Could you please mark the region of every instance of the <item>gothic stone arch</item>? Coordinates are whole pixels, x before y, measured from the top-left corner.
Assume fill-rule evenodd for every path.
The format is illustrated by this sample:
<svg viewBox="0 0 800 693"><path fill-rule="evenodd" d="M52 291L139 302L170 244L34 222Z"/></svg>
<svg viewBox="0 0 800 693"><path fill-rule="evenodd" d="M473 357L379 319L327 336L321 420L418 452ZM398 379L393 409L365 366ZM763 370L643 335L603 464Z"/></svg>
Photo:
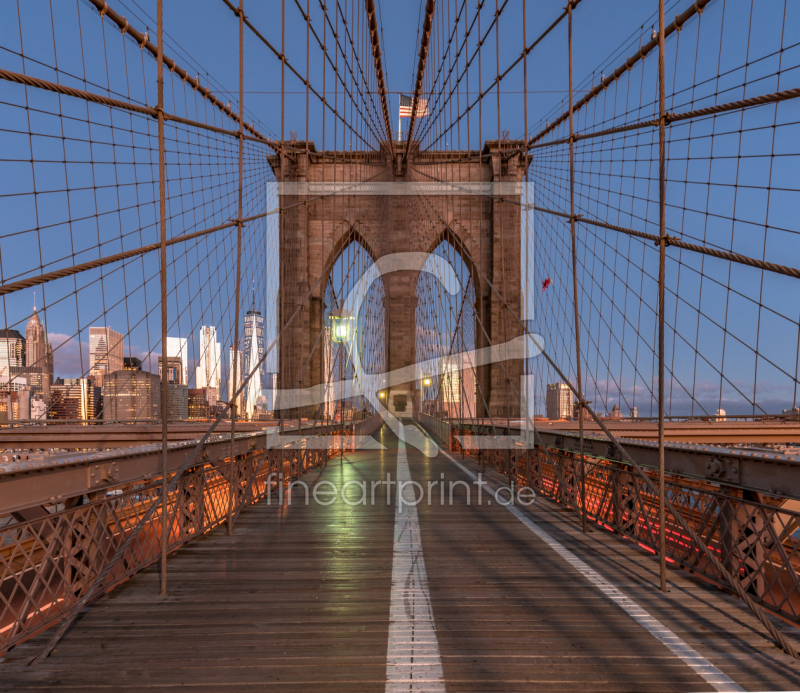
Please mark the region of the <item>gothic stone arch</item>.
<svg viewBox="0 0 800 693"><path fill-rule="evenodd" d="M299 313L281 335L279 353L281 387L308 387L322 382L321 348L316 348L305 371L303 370L323 323L325 286L332 263L351 238L357 238L375 259L398 252L428 252L446 235L458 241L480 272L476 287L476 311L484 327L476 327L478 347L519 337L521 328L509 314L503 323L503 305L484 277L492 283L518 317L521 313L520 195L505 195L505 201L488 194L419 195L419 185L442 181L456 183L521 182L529 158L518 151L522 141L488 141L482 151L455 151L413 152L407 164L399 154L393 162L386 146L381 152L317 152L313 143L289 142L284 154L268 158L279 185L281 278L278 325L283 325L299 307ZM388 369L392 370L415 364L416 272L399 272L385 275ZM520 416L519 404L499 363L479 369L478 378L487 397L490 415L500 418ZM416 382L395 387L388 398L391 409L396 395L405 396L409 406L399 415L411 416L416 397ZM523 366L522 361L502 364L515 388L519 390ZM346 188L364 180L378 185L354 195ZM304 411L286 413L313 417L316 412Z"/></svg>

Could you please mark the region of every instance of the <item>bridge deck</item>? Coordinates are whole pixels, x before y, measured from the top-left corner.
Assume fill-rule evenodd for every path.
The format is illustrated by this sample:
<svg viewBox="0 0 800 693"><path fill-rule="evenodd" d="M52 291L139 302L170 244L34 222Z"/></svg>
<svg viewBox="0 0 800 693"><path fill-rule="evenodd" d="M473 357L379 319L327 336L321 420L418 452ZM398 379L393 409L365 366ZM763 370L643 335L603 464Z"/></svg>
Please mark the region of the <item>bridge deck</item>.
<svg viewBox="0 0 800 693"><path fill-rule="evenodd" d="M656 591L657 563L634 545L601 530L582 536L574 514L542 498L521 514L530 524L484 495L481 503L466 504L464 485L455 488L453 505L440 506L437 488L431 505L417 506L418 530L408 509L399 520L383 485L375 488L375 504L349 505L339 499L331 505L303 504L302 493L295 493L292 506L261 503L242 513L231 538L221 529L190 544L171 557L168 595L158 596L158 571L147 570L91 606L42 665L25 667L47 637L46 633L10 651L0 666L0 691L108 689L127 691L180 689L187 691L305 690L356 691L413 690L450 691L577 690L731 690L732 682L752 691L800 688L800 669L763 637L761 628L736 600L678 571L671 572L669 594ZM411 478L427 486L428 480L471 481L466 471L443 454L429 460L410 445L398 461L398 440L385 428L376 436L387 449L354 453L309 476L308 483L376 482L402 472L406 455ZM362 492L351 484L347 497L357 499ZM642 608L633 619L630 599ZM486 477L497 483L502 479L491 471Z"/></svg>

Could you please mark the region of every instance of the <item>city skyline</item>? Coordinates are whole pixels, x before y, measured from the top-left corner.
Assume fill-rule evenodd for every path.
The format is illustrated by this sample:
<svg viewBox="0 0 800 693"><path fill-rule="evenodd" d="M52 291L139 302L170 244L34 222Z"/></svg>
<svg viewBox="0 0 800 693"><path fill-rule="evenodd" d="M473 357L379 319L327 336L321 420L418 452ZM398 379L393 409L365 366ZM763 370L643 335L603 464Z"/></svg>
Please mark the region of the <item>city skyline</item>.
<svg viewBox="0 0 800 693"><path fill-rule="evenodd" d="M67 373L56 377L53 348L35 305L22 335L18 329L0 329L0 412L10 412L11 419L106 418L131 420L159 418L149 401L155 394L151 387L144 399L137 399L134 371L145 374L145 380L152 377L162 382L163 355L151 351L144 357L152 368L154 358L158 366L155 372L143 367L143 360L136 356L125 356L125 336L110 325L90 326L88 367L81 374ZM188 390L193 379L196 385L193 389L193 412L214 410L221 398L224 365L215 325L203 325L200 329L201 359L190 359L190 337L168 337L166 346L170 388L168 414L171 420L189 418L187 405ZM255 369L263 351L263 319L253 303L247 315L240 358L238 384L242 383L243 375ZM246 390L239 398L240 415L252 418L268 399L264 393L270 391L271 382L265 387L259 387L265 380L263 363L260 376L251 379ZM134 397L126 406L121 399ZM206 405L196 404L201 396ZM130 402L141 402L143 406L133 406Z"/></svg>
<svg viewBox="0 0 800 693"><path fill-rule="evenodd" d="M93 378L102 383L103 374L125 369L125 360L137 361L140 369L149 370L144 364L152 361L155 367L151 372L156 372L161 353L154 350L144 352L125 346L125 336L111 326L91 326L87 328L90 335L88 364L81 373L70 370L58 372L59 359L53 359L54 351L50 338L55 333L46 333L38 312L35 308L25 326L25 333L9 328L0 330L0 376L9 374L1 369L16 368L28 370L32 367L50 367L54 378L59 377L69 379L84 377ZM197 388L214 388L221 393L221 383L230 364L223 360L217 328L212 325L203 325L198 329L201 358L190 359L191 345L190 338L168 336L167 341L167 357L180 359L182 373L181 382L189 385L193 377ZM240 341L243 365L249 364L251 352L255 355L253 363L257 363L264 350L263 319L259 310L252 308L246 313L245 327ZM259 391L259 397L269 386L265 366L262 362L260 379L263 384Z"/></svg>
<svg viewBox="0 0 800 693"><path fill-rule="evenodd" d="M57 379L68 381L88 377L101 387L107 366L133 357L122 357L124 337L110 326L90 326L89 331L94 337L94 349L90 349L90 369L76 379L57 375L51 341L45 337L44 326L35 305L23 333L18 330L8 329L0 330L0 387L4 391L30 389L30 410L32 419L38 417L32 412L39 411L41 415L53 408L34 401L34 395L41 394L46 403ZM194 388L204 390L210 407L222 400L223 380L227 380L227 396L231 397L230 368L230 356L227 366L221 357L221 347L215 326L202 325L199 331L200 342L211 346L200 347L207 358L189 359L189 337L168 337L168 351L181 361L182 374L188 378L181 383L189 387L194 379ZM258 361L250 354L260 355L258 334L263 334L263 318L254 305L246 313L240 355L240 372L249 373ZM270 382L258 390L254 387L259 378L253 378L239 400L240 415L252 416L263 399L271 403L274 396ZM630 416L638 416L639 406L627 407L611 401L608 407L609 416L615 406ZM738 414L736 410L722 407L712 411L709 415ZM777 401L774 414L786 413L792 406ZM540 402L540 411L529 410L530 415L547 415L547 402ZM203 365L207 361L212 372L211 383L204 380ZM160 361L160 354L149 351L150 360ZM260 366L262 382L266 382L265 363ZM527 391L533 392L533 384L524 386ZM525 378L532 381L536 378L532 373ZM220 354L218 359L214 360L214 354ZM238 385L243 381L240 374Z"/></svg>

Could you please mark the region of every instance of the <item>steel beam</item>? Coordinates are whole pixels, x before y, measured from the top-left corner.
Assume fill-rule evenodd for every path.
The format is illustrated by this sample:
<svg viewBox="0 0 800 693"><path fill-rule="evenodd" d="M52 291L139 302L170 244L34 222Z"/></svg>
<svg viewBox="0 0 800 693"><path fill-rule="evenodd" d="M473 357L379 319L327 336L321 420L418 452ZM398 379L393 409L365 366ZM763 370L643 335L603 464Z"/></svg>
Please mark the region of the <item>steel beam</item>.
<svg viewBox="0 0 800 693"><path fill-rule="evenodd" d="M0 429L0 450L51 450L60 449L75 450L123 448L131 448L144 444L161 442L161 428L159 424L137 424L133 425L115 424L79 425L62 425L49 422L42 425L34 425ZM169 442L199 439L211 423L206 421L195 424L187 423L169 423ZM272 429L277 422L258 422L252 423L239 421L236 428L245 432L264 432ZM230 421L224 421L217 426L218 433L230 433ZM0 467L4 463L9 455L0 455Z"/></svg>
<svg viewBox="0 0 800 693"><path fill-rule="evenodd" d="M800 456L782 455L770 452L686 443L665 442L665 470L667 474L679 475L737 488L755 491L775 496L800 499ZM657 441L617 438L622 445L643 467L657 470L659 466L659 446ZM539 429L539 433L546 445L569 451L579 451L579 435L573 432ZM618 461L614 444L604 437L585 433L584 450L588 455Z"/></svg>
<svg viewBox="0 0 800 693"><path fill-rule="evenodd" d="M154 444L102 452L52 455L46 454L20 455L0 466L0 514L5 515L30 507L62 502L72 497L115 489L127 484L142 483L161 476L161 444ZM230 434L214 435L205 445L199 462L213 464L228 459L232 449L235 456L264 449L266 441L265 432L237 433L231 446ZM166 465L168 474L178 470L195 448L197 439L168 444ZM327 434L327 427L316 426L315 434Z"/></svg>

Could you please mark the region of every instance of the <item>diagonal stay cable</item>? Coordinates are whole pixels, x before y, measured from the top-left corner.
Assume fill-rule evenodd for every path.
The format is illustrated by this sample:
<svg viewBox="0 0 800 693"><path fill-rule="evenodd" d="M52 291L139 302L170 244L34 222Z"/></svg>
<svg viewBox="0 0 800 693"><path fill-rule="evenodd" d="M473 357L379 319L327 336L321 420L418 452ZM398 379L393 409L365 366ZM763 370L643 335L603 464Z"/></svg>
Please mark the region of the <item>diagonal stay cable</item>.
<svg viewBox="0 0 800 693"><path fill-rule="evenodd" d="M666 236L666 247L672 246L736 263L795 278L800 278L800 269L757 259L737 253L686 242L674 236ZM521 203L515 200L489 193L477 192L454 183L443 181L412 166L415 171L427 177L451 186L455 189L463 190L467 194L478 194L500 202L505 202L526 209L549 214L569 219L571 214L534 205ZM601 227L634 237L650 240L657 243L659 239L658 235L648 233L612 224L583 215L576 215L575 221L579 223Z"/></svg>
<svg viewBox="0 0 800 693"><path fill-rule="evenodd" d="M349 127L346 119L334 108L330 104L327 99L311 86L310 81L302 76L287 60L284 60L286 67L319 99L322 104L330 110L333 115L341 121L344 126ZM277 57L281 59L285 59L285 56L272 45L254 26L245 16L244 23L273 53ZM362 137L360 133L354 131L351 125L349 126L352 133L369 148L369 143ZM237 15L239 10L228 0L221 0ZM353 102L356 100L350 95Z"/></svg>
<svg viewBox="0 0 800 693"><path fill-rule="evenodd" d="M497 85L522 61L536 48L536 46L567 16L568 12L565 8L561 15L534 40L530 46L526 47L514 61L507 67L505 71L495 77L494 81L480 93L478 97L465 109L461 111L458 116L428 147L429 150L432 146L443 137L466 115L484 98L488 95L493 88ZM449 101L452 97L455 87L453 87L445 102ZM573 9L581 0L572 0ZM455 85L456 87L461 80L461 75ZM486 33L493 27L490 26ZM472 57L467 66L472 62Z"/></svg>
<svg viewBox="0 0 800 693"><path fill-rule="evenodd" d="M433 17L436 5L436 0L427 0L419 56L411 113L405 150L405 159L407 160L410 151L416 119L417 110L422 90L426 62L428 54Z"/></svg>
<svg viewBox="0 0 800 693"><path fill-rule="evenodd" d="M145 254L161 247L161 243L155 243L146 246L90 261L69 267L5 284L0 285L0 297L17 291L46 283L53 280L77 274L92 269L133 257ZM213 233L217 231L237 226L237 221L230 222L166 240L167 247ZM356 183L346 186L339 191L322 195L290 205L283 206L284 210L303 205L307 203L340 194L345 194L348 189L355 187L361 183ZM266 212L244 218L241 222L246 223L279 213L280 208L275 208ZM381 176L389 168L387 167L370 179Z"/></svg>
<svg viewBox="0 0 800 693"><path fill-rule="evenodd" d="M632 68L635 64L642 60L659 45L659 39L655 37L645 44L630 58L607 77L600 80L598 84L573 105L572 113L575 113L602 92L611 84ZM666 37L677 31L679 32L685 23L696 14L700 13L713 0L697 0L683 13L675 17L674 21L664 29L664 36ZM569 111L565 111L538 133L530 138L526 144L528 150L537 142L555 129L569 118Z"/></svg>
<svg viewBox="0 0 800 693"><path fill-rule="evenodd" d="M126 18L120 15L103 0L88 0L98 11L102 17L106 16L118 26L123 33L128 33L139 45L142 50L146 49L154 57L158 57L158 49L149 39L148 34L143 34L134 27L129 24ZM185 70L176 64L173 60L164 54L163 59L164 65L179 76L184 82L188 82L193 89L200 92L202 96L238 124L243 118L220 100L196 78L192 78ZM261 139L266 140L252 125L242 122L243 128L247 130L253 135Z"/></svg>

